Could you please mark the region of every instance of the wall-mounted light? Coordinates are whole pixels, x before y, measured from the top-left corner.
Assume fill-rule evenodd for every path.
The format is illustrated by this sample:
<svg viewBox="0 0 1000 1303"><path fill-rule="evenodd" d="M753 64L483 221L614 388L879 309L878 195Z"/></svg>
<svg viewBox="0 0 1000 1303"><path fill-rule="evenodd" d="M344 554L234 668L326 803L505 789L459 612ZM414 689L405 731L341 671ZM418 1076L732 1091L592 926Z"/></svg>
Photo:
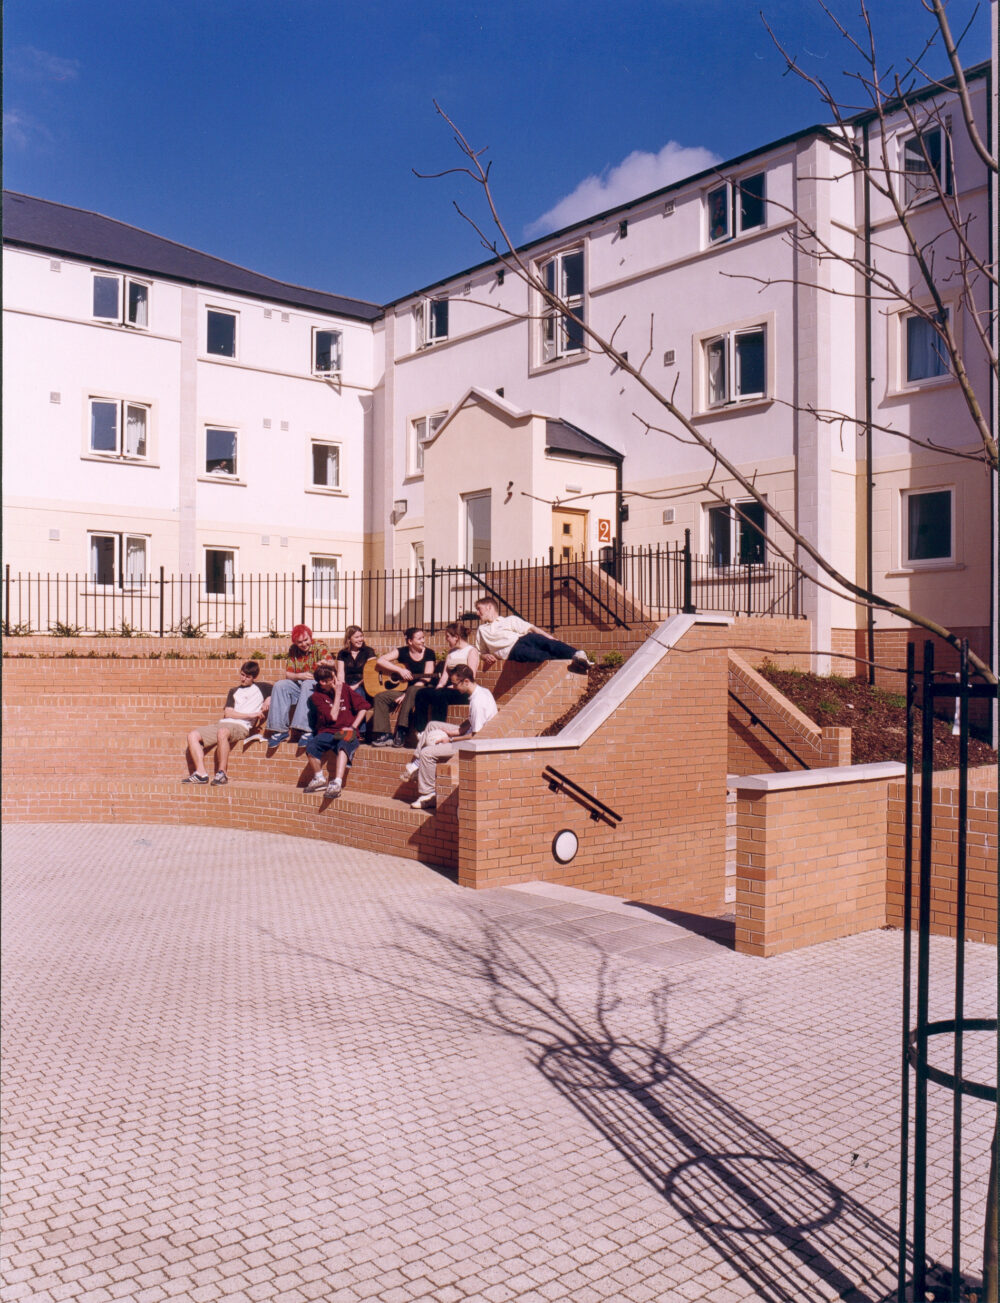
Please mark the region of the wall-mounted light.
<svg viewBox="0 0 1000 1303"><path fill-rule="evenodd" d="M394 525L406 514L408 507L408 501L405 499L394 500L391 518Z"/></svg>
<svg viewBox="0 0 1000 1303"><path fill-rule="evenodd" d="M498 285L503 285L505 277L505 268L499 268L496 273L496 280Z"/></svg>
<svg viewBox="0 0 1000 1303"><path fill-rule="evenodd" d="M618 230L619 238L623 239L627 237L628 233L628 219L624 219L619 222Z"/></svg>
<svg viewBox="0 0 1000 1303"><path fill-rule="evenodd" d="M568 863L576 856L579 846L578 836L571 829L563 829L556 833L552 843L552 854L557 861L562 864Z"/></svg>

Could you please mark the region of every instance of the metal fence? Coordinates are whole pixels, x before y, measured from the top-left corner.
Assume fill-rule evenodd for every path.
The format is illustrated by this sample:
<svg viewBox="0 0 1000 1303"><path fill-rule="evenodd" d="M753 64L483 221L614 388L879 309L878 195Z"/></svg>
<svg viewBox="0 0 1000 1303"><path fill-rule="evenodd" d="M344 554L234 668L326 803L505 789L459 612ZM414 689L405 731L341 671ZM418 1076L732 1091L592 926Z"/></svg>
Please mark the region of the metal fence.
<svg viewBox="0 0 1000 1303"><path fill-rule="evenodd" d="M313 575L303 565L298 573L220 576L155 574L100 583L87 574L13 573L6 566L3 587L3 633L8 634L47 633L166 636L286 636L293 625L305 622L317 635L336 636L355 623L366 630L398 630L418 624L433 632L452 620L475 617L475 601L493 595L503 611L512 611L542 628L600 625L625 629L642 620L659 620L682 610L797 617L801 613L801 579L794 567L784 564L717 566L708 558L695 556L686 548L606 548L598 555L558 563L554 558L476 567L440 566L432 559L429 570L366 571Z"/></svg>

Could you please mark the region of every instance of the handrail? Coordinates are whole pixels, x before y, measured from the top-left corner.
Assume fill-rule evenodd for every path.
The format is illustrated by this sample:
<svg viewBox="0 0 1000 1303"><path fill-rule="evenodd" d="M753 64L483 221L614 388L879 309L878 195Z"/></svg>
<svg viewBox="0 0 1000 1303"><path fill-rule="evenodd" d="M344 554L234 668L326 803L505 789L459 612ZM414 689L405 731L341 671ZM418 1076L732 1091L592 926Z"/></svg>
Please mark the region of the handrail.
<svg viewBox="0 0 1000 1303"><path fill-rule="evenodd" d="M459 566L449 566L447 567L436 567L433 572L438 576L448 574L462 574L467 575L496 600L504 605L510 613L521 619L525 618L512 604L495 589L479 574L467 567Z"/></svg>
<svg viewBox="0 0 1000 1303"><path fill-rule="evenodd" d="M776 743L806 770L811 769L782 738L778 735L730 689L728 694L750 717L751 725L757 725L764 729Z"/></svg>
<svg viewBox="0 0 1000 1303"><path fill-rule="evenodd" d="M612 619L618 627L628 630L630 626L606 603L601 599L578 574L561 575L558 581L563 587L572 582L578 583L588 597Z"/></svg>
<svg viewBox="0 0 1000 1303"><path fill-rule="evenodd" d="M553 792L564 793L587 809L593 821L602 820L614 829L622 822L623 816L569 778L551 766L546 766L542 772L542 778Z"/></svg>

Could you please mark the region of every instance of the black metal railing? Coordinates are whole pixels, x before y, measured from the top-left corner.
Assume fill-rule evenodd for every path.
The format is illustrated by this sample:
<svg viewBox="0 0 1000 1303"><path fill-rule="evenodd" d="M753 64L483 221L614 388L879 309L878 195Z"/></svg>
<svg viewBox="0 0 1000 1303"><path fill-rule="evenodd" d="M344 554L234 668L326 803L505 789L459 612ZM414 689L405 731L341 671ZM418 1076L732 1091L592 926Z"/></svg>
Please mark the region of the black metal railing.
<svg viewBox="0 0 1000 1303"><path fill-rule="evenodd" d="M468 567L430 563L430 570L392 570L313 574L304 566L289 573L232 575L167 574L162 566L158 572L100 582L88 574L13 573L7 565L3 580L3 633L59 633L173 635L287 636L293 624L307 623L317 635L336 635L355 623L366 630L399 630L418 623L434 633L450 621L475 619L475 600L492 595L504 612L515 612L539 627L594 626L627 629L644 620L660 620L681 610L798 617L801 613L801 580L794 568L781 562L744 566L715 565L711 558L692 555L688 538L683 547L606 548L598 555L558 561L551 550L547 559Z"/></svg>

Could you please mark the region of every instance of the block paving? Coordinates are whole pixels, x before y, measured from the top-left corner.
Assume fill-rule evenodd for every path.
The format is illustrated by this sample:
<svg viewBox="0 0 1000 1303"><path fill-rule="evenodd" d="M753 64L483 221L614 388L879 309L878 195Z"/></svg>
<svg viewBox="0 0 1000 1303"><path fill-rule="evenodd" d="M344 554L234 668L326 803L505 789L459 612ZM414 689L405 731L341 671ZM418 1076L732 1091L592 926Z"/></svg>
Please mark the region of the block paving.
<svg viewBox="0 0 1000 1303"><path fill-rule="evenodd" d="M4 1226L2 1300L163 1300L524 1301L885 1299L893 1285L898 1149L901 933L877 930L764 960L731 950L732 926L539 882L469 893L426 864L319 842L231 829L117 824L16 825L5 833L5 961ZM974 1267L981 1251L991 1108L966 1102L964 1265ZM946 1255L943 1209L949 1193L950 1099L932 1088L931 1250ZM986 1017L995 1010L996 951L969 945L967 1013ZM954 945L933 938L934 1016L946 1016ZM968 1037L969 1072L989 1080L992 1046Z"/></svg>

